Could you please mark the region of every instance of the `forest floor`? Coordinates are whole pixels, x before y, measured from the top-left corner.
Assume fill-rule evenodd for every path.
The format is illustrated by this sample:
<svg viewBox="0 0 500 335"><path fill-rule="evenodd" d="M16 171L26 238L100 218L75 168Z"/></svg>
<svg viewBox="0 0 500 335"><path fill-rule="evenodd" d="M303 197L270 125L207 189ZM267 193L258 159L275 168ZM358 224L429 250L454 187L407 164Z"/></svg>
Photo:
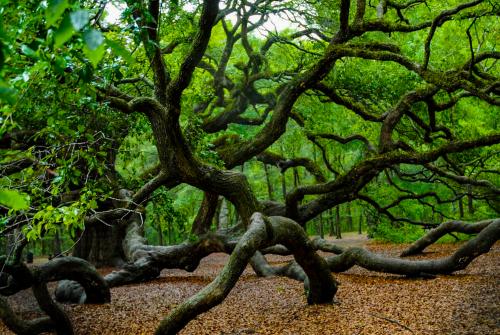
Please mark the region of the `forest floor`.
<svg viewBox="0 0 500 335"><path fill-rule="evenodd" d="M371 272L355 267L344 273L335 275L341 285L336 296L337 302L331 305L307 306L302 284L286 278L257 278L249 267L223 303L192 321L180 334L184 335L193 334L243 335L250 334L344 334L348 335L389 334L416 334L420 335L459 334L500 334L500 243L497 243L488 254L480 256L467 269L448 276L439 276L435 279L413 279ZM130 335L137 334L151 334L160 321L170 310L209 283L223 267L228 256L223 254L213 254L203 260L196 272L190 273L180 270L163 270L161 277L146 284L130 285L112 289L112 303L103 305L68 305L64 307L73 322L76 334ZM364 246L373 251L396 257L406 246L377 243L350 233L338 243L345 245ZM22 317L30 318L40 315L30 291L26 290L8 299L13 307ZM413 258L434 258L449 255L457 248L458 244L439 244L431 246L425 255ZM291 257L272 256L269 261L276 264L286 261ZM11 334L5 327L0 320L0 334ZM101 269L107 273L112 269Z"/></svg>

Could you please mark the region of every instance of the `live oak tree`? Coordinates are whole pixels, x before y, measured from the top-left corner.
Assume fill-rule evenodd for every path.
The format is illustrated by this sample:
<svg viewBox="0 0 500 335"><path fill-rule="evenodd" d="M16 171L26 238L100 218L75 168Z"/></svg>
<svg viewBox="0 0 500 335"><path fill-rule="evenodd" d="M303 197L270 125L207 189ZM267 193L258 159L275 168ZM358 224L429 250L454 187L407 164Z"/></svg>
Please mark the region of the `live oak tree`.
<svg viewBox="0 0 500 335"><path fill-rule="evenodd" d="M223 301L249 263L259 276L283 275L303 282L309 303L332 303L338 284L331 274L358 265L370 270L410 276L433 276L462 269L496 242L500 233L498 172L499 114L498 53L495 49L496 20L500 7L492 1L418 1L293 1L271 0L239 1L120 1L121 18L106 18L108 2L52 0L45 3L3 4L2 45L2 122L2 203L3 236L16 231L19 239L11 253L1 261L6 266L1 295L11 295L30 286L49 318L25 322L14 315L3 297L0 303L1 318L17 333L36 333L51 329L60 333L71 332L71 325L62 310L46 296L45 282L60 279L79 280L61 282L55 294L60 301L108 302L109 287L155 279L163 268L180 268L194 272L202 258L214 252L227 252L231 257L219 276L199 293L174 309L160 324L157 334L174 334L196 316ZM304 229L308 222L337 206L355 202L371 209L393 224L407 223L430 228L448 220L410 248L404 255L420 251L446 233L459 232L479 234L446 259L423 261L387 258L358 248L344 249L322 239L309 240ZM160 194L183 184L205 192L191 230L196 237L176 246L150 246L142 237L147 204ZM98 265L128 263L102 279L89 264L75 257L29 270L20 261L21 250L30 241L48 234L62 226L75 238L74 255ZM268 169L266 197L255 190L267 180L248 180L244 165L258 162L263 167L279 171L284 176L290 168L294 173L294 188L282 187L282 199L272 195L280 186L272 183ZM231 203L238 215L238 225L229 229L210 229L222 198ZM157 150L129 174L119 173L118 159L131 161L141 155L140 144L151 143ZM484 220L472 225L458 220L453 207L467 199L471 214L475 205ZM296 260L283 267L271 267L264 258L266 253L293 254ZM281 17L290 27L279 31L271 24ZM434 220L423 220L413 214L418 211L430 211ZM323 259L315 250L327 251L336 254ZM64 272L70 263L74 272Z"/></svg>

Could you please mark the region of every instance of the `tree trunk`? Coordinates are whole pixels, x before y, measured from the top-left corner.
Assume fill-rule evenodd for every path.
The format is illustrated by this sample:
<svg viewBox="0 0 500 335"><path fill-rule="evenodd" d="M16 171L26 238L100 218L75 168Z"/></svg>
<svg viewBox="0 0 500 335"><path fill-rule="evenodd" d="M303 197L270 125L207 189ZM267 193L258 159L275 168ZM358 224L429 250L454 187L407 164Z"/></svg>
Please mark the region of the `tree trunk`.
<svg viewBox="0 0 500 335"><path fill-rule="evenodd" d="M45 239L43 236L40 240L41 244L41 254L43 255L47 255L46 248L46 244Z"/></svg>
<svg viewBox="0 0 500 335"><path fill-rule="evenodd" d="M287 191L286 184L286 171L282 171L281 176L281 182L282 190L283 200L287 199L286 198Z"/></svg>
<svg viewBox="0 0 500 335"><path fill-rule="evenodd" d="M458 201L459 207L459 212L460 218L463 218L464 216L464 212L463 201L461 197Z"/></svg>
<svg viewBox="0 0 500 335"><path fill-rule="evenodd" d="M171 245L173 241L172 230L172 223L170 219L167 223L167 228L168 240L168 244Z"/></svg>
<svg viewBox="0 0 500 335"><path fill-rule="evenodd" d="M469 214L473 215L475 211L473 203L472 188L469 184L467 187L468 192L467 196L468 200L468 210Z"/></svg>
<svg viewBox="0 0 500 335"><path fill-rule="evenodd" d="M358 234L361 235L362 233L362 227L363 219L363 215L361 212L359 216L358 229Z"/></svg>
<svg viewBox="0 0 500 335"><path fill-rule="evenodd" d="M110 226L102 224L88 225L73 249L73 256L85 259L97 267L112 266L119 266L123 264L125 258L123 253L122 244L125 234L125 227L119 224Z"/></svg>
<svg viewBox="0 0 500 335"><path fill-rule="evenodd" d="M329 209L328 210L328 218L329 232L329 236L334 236L335 234L335 229L333 216L333 212L331 208Z"/></svg>
<svg viewBox="0 0 500 335"><path fill-rule="evenodd" d="M270 179L270 175L267 164L263 163L264 167L265 174L266 178L268 193L269 200L274 201L273 186Z"/></svg>
<svg viewBox="0 0 500 335"><path fill-rule="evenodd" d="M221 203L221 207L220 211L219 218L220 227L223 228L223 227L226 228L229 226L229 218L230 214L229 212L228 203L226 199L224 198L222 198Z"/></svg>
<svg viewBox="0 0 500 335"><path fill-rule="evenodd" d="M336 207L336 218L335 222L336 226L335 232L336 230L336 237L337 239L341 239L342 238L341 234L341 230L340 213L340 207L338 204Z"/></svg>
<svg viewBox="0 0 500 335"><path fill-rule="evenodd" d="M220 216L222 204L223 199L219 196L218 198L217 205L214 217L214 224L217 230L221 229Z"/></svg>
<svg viewBox="0 0 500 335"><path fill-rule="evenodd" d="M300 184L300 176L297 168L293 168L294 187L297 188Z"/></svg>
<svg viewBox="0 0 500 335"><path fill-rule="evenodd" d="M61 241L59 231L60 230L56 229L53 242L54 242L53 247L53 253L54 257L61 255L62 251L61 245Z"/></svg>
<svg viewBox="0 0 500 335"><path fill-rule="evenodd" d="M353 220L352 218L351 205L349 201L346 206L347 206L347 219L348 231L353 231Z"/></svg>
<svg viewBox="0 0 500 335"><path fill-rule="evenodd" d="M321 238L324 238L324 231L323 216L324 215L320 214L318 222L319 228L319 234Z"/></svg>
<svg viewBox="0 0 500 335"><path fill-rule="evenodd" d="M252 217L250 226L236 246L224 268L214 281L202 290L175 308L161 323L155 334L160 335L176 334L191 320L197 316L222 302L234 286L253 255L260 249L274 243L284 244L293 253L296 260L306 274L305 285L308 304L331 303L337 290L337 283L332 276L324 259L319 256L312 247L302 227L293 221L282 217L274 217L266 218L256 212Z"/></svg>
<svg viewBox="0 0 500 335"><path fill-rule="evenodd" d="M199 236L206 233L211 230L210 229L214 215L215 215L219 197L218 194L208 192L204 192L204 196L196 217L194 221L192 226L191 233Z"/></svg>
<svg viewBox="0 0 500 335"><path fill-rule="evenodd" d="M162 217L159 221L158 219L157 229L158 233L158 242L160 246L162 246L164 245L163 234L162 228L162 224L164 221Z"/></svg>

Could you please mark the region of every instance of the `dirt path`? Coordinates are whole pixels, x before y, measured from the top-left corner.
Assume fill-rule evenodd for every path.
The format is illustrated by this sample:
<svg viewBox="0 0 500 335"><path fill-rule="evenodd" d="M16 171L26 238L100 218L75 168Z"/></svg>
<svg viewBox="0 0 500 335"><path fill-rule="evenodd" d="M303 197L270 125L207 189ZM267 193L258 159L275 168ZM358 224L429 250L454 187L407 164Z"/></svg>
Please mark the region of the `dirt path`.
<svg viewBox="0 0 500 335"><path fill-rule="evenodd" d="M341 283L337 296L338 305L307 306L304 295L302 284L285 278L258 278L248 269L225 301L220 305L192 321L180 334L186 335L213 334L295 334L299 335L334 334L408 334L429 335L452 334L500 334L500 292L500 244L496 244L490 253L475 260L468 269L452 276L440 276L433 280L414 280L401 277L374 273L357 268L335 276ZM210 282L220 270L227 259L227 255L215 254L203 260L198 270L193 273L176 270L164 270L161 277L147 284L126 286L112 289L112 303L105 305L77 305L65 306L74 324L76 335L91 334L118 335L151 334L161 319L171 309ZM342 244L359 246L365 245L372 250L395 256L405 247L367 242L363 237L347 235ZM34 317L36 308L28 290L9 299L24 317ZM454 245L437 245L431 247L429 257L441 257L449 254L458 247ZM3 326L0 322L0 334L11 334ZM277 256L270 259L276 263L287 258Z"/></svg>

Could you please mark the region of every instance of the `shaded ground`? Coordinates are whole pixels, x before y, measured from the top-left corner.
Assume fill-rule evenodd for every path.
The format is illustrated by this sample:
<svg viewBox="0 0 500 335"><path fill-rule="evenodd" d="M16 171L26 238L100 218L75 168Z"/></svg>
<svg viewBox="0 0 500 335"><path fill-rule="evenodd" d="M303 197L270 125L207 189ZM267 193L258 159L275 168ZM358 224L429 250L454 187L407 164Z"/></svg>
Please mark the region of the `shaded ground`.
<svg viewBox="0 0 500 335"><path fill-rule="evenodd" d="M307 306L301 283L284 278L257 278L248 268L225 302L191 322L180 334L301 334L468 334L500 334L500 246L498 242L491 252L478 258L465 270L451 276L441 276L432 280L419 280L375 273L358 268L335 276L341 283L337 296L338 305ZM171 309L210 282L222 267L227 259L227 255L215 254L203 260L196 272L190 274L180 270L164 270L161 277L147 284L126 286L112 289L112 303L105 305L71 305L65 306L75 326L76 334L151 334L160 321ZM28 290L9 299L17 310L25 317L33 317L36 313L36 306ZM366 248L395 257L405 246L368 243ZM456 250L457 245L434 245L424 257L442 257ZM342 244L364 245L366 239L348 236ZM275 256L270 259L277 263L289 258ZM5 329L0 321L0 334L12 334Z"/></svg>

